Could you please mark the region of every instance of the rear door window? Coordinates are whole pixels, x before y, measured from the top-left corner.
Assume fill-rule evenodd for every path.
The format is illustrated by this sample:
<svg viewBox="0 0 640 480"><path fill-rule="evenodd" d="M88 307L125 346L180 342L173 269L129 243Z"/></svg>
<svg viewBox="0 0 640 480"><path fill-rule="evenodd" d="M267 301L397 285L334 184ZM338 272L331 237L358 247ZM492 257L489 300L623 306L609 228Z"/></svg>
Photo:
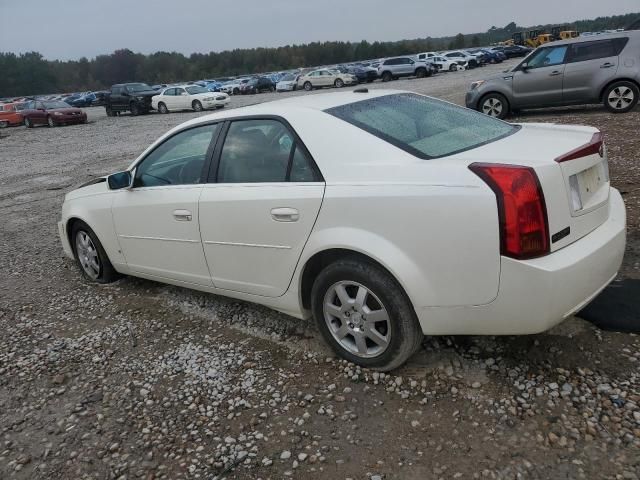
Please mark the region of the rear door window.
<svg viewBox="0 0 640 480"><path fill-rule="evenodd" d="M580 62L615 56L617 55L615 45L612 40L597 40L599 41L594 41L575 43L571 45L571 49L568 61L571 63Z"/></svg>
<svg viewBox="0 0 640 480"><path fill-rule="evenodd" d="M436 158L475 148L514 133L520 128L476 112L424 96L410 93L403 93L383 96L339 106L325 111L419 158L426 159Z"/></svg>

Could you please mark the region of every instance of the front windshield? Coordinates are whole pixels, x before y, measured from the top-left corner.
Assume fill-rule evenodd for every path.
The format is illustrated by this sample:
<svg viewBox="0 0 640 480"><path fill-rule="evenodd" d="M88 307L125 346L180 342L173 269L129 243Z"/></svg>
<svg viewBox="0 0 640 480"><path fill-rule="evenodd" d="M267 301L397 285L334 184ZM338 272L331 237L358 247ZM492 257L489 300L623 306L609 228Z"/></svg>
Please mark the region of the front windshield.
<svg viewBox="0 0 640 480"><path fill-rule="evenodd" d="M127 85L127 89L131 92L136 92L143 91L152 90L151 87L146 84L142 83L133 83L135 84L131 84Z"/></svg>
<svg viewBox="0 0 640 480"><path fill-rule="evenodd" d="M209 93L207 89L203 87L197 86L188 86L187 88L186 86L186 91L191 95L203 93Z"/></svg>
<svg viewBox="0 0 640 480"><path fill-rule="evenodd" d="M46 109L55 109L66 108L70 108L70 105L62 101L46 101L42 103Z"/></svg>

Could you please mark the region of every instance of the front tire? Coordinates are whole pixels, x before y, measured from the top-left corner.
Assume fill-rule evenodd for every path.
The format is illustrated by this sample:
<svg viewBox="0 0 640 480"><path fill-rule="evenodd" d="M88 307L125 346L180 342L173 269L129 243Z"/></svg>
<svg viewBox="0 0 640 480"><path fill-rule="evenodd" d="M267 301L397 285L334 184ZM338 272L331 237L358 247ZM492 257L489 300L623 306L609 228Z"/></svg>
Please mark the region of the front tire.
<svg viewBox="0 0 640 480"><path fill-rule="evenodd" d="M303 87L305 91L311 91L313 88L311 82L308 81L304 83Z"/></svg>
<svg viewBox="0 0 640 480"><path fill-rule="evenodd" d="M387 82L391 81L393 77L392 76L391 72L384 72L382 75L382 80L383 82Z"/></svg>
<svg viewBox="0 0 640 480"><path fill-rule="evenodd" d="M130 105L130 111L132 116L136 116L140 115L140 109L137 103L133 102Z"/></svg>
<svg viewBox="0 0 640 480"><path fill-rule="evenodd" d="M192 103L193 110L197 112L201 112L203 109L203 107L200 101L196 100Z"/></svg>
<svg viewBox="0 0 640 480"><path fill-rule="evenodd" d="M610 112L617 113L625 113L633 109L637 104L640 96L638 86L633 83L626 81L620 81L612 84L604 91L603 100L604 105Z"/></svg>
<svg viewBox="0 0 640 480"><path fill-rule="evenodd" d="M50 116L48 116L47 119L47 125L50 127L55 127L56 125L52 117Z"/></svg>
<svg viewBox="0 0 640 480"><path fill-rule="evenodd" d="M400 366L417 351L422 341L423 337L416 314L406 294L394 279L382 268L365 260L354 258L345 258L329 265L319 274L312 288L312 311L318 327L327 342L337 354L349 361L364 367L384 371L391 370Z"/></svg>
<svg viewBox="0 0 640 480"><path fill-rule="evenodd" d="M454 72L452 71L457 71L458 67L457 64L452 64L451 66L450 64L449 71Z"/></svg>
<svg viewBox="0 0 640 480"><path fill-rule="evenodd" d="M344 83L342 79L339 78L335 80L334 85L336 88L340 88L344 87Z"/></svg>
<svg viewBox="0 0 640 480"><path fill-rule="evenodd" d="M27 116L24 120L24 123L27 128L33 128L33 123Z"/></svg>
<svg viewBox="0 0 640 480"><path fill-rule="evenodd" d="M510 111L510 107L506 97L498 93L489 93L482 98L479 103L479 111L491 117L502 119L506 118Z"/></svg>
<svg viewBox="0 0 640 480"><path fill-rule="evenodd" d="M426 70L423 68L418 68L415 73L415 76L418 78L423 78L428 75L427 74Z"/></svg>
<svg viewBox="0 0 640 480"><path fill-rule="evenodd" d="M118 279L120 276L113 267L105 251L97 237L88 225L80 221L76 221L72 228L71 241L74 254L77 263L84 278L92 282L99 283L110 283Z"/></svg>
<svg viewBox="0 0 640 480"><path fill-rule="evenodd" d="M158 105L158 109L159 113L163 114L167 114L168 113L168 109L165 103L161 102Z"/></svg>

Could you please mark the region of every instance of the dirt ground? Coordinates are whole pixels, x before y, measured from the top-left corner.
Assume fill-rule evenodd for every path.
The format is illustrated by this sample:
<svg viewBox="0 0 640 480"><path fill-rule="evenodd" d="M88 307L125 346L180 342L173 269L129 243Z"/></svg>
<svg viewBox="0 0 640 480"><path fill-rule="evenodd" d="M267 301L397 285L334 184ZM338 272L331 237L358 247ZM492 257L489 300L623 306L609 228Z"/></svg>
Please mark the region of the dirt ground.
<svg viewBox="0 0 640 480"><path fill-rule="evenodd" d="M248 478L361 479L640 479L640 342L637 335L602 331L576 317L543 334L518 337L427 337L420 352L403 368L386 375L364 370L331 356L313 325L253 305L133 278L102 286L84 283L74 263L63 256L55 228L64 194L88 179L123 169L149 144L168 129L199 114L189 113L108 118L102 108L89 108L90 124L57 128L13 128L0 131L0 329L0 479L109 479ZM628 245L620 279L640 279L640 135L640 109L624 115L612 115L599 106L524 112L512 121L589 124L601 128L607 141L612 184L623 192L628 214ZM390 85L461 103L468 83L506 68L506 64L425 79L397 81ZM230 108L308 92L233 97Z"/></svg>

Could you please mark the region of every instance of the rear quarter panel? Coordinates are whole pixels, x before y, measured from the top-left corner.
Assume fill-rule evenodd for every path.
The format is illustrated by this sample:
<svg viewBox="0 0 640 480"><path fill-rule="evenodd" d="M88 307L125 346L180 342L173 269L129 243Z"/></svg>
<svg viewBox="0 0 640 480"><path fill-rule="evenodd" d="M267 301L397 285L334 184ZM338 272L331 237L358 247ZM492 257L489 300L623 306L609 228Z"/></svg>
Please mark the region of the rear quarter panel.
<svg viewBox="0 0 640 480"><path fill-rule="evenodd" d="M314 254L327 248L343 248L358 251L376 260L388 269L405 289L415 307L432 306L476 305L491 302L497 294L500 274L499 232L495 197L489 189L470 186L448 186L419 184L332 184L327 186L321 211L303 254L301 266Z"/></svg>

